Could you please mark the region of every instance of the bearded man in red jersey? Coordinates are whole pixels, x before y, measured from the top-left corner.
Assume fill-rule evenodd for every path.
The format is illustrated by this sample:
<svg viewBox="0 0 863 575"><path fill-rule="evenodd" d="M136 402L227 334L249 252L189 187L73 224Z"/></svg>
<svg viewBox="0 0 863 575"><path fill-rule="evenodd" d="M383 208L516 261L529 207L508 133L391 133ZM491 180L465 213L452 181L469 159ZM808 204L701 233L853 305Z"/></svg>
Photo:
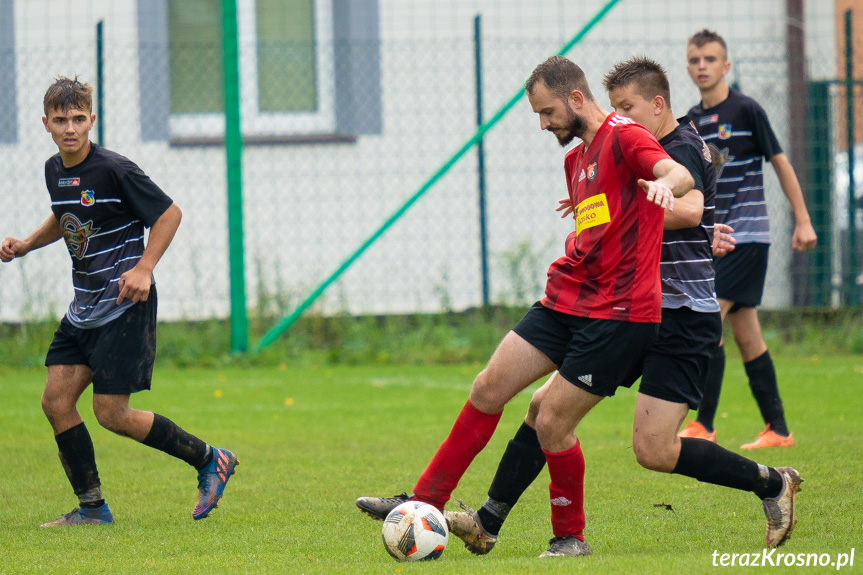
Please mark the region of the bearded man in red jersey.
<svg viewBox="0 0 863 575"><path fill-rule="evenodd" d="M543 557L558 555L557 547L566 546L569 555L590 552L583 540L583 488L584 460L574 429L585 414L603 398L614 394L618 386L630 387L642 373L644 355L655 339L661 319L661 290L659 266L665 208L691 189L694 182L687 169L670 158L649 131L632 120L604 110L594 99L582 69L565 57L554 56L538 66L524 85L533 111L539 115L541 129L552 132L563 147L577 137L583 141L566 154L564 164L570 200L575 212L575 230L566 238L565 255L550 265L545 295L503 339L484 370L475 379L467 401L450 432L415 485L412 496L360 497L356 506L375 519L383 519L397 505L409 499L427 502L442 510L464 472L493 435L506 403L533 382L554 372L537 417L536 431L548 462L554 539Z"/></svg>

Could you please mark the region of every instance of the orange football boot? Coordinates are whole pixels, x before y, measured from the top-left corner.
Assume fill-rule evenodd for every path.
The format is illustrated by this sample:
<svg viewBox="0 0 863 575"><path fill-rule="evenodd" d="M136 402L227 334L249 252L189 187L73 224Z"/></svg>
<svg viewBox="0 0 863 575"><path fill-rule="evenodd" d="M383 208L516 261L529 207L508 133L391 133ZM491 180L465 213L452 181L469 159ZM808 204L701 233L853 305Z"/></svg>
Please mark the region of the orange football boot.
<svg viewBox="0 0 863 575"><path fill-rule="evenodd" d="M766 429L758 434L757 439L753 442L742 445L740 449L754 449L772 447L790 447L794 445L793 432L786 436L782 436L770 429L770 425L768 423Z"/></svg>
<svg viewBox="0 0 863 575"><path fill-rule="evenodd" d="M687 419L686 421L687 425L676 435L681 438L690 438L703 439L711 442L716 443L716 431L708 432L704 426L699 422Z"/></svg>

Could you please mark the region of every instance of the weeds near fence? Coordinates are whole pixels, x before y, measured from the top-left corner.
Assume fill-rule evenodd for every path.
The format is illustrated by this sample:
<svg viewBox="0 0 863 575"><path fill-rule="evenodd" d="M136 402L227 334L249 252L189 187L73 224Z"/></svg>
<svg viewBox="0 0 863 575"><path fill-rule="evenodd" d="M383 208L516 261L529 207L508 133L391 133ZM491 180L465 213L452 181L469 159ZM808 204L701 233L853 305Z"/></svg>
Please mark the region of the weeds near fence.
<svg viewBox="0 0 863 575"><path fill-rule="evenodd" d="M542 269L542 261L541 250L534 249L532 242L527 238L514 244L510 249L503 252L498 256L502 267L505 272L508 287L499 294L500 300L511 306L530 305L543 294L543 279L535 273L537 269Z"/></svg>
<svg viewBox="0 0 863 575"><path fill-rule="evenodd" d="M232 355L230 351L229 321L219 319L159 323L157 367L185 367L311 365L388 365L485 364L498 343L526 311L526 307L493 306L462 311L431 314L374 316L354 316L344 313L328 316L310 313L303 317L278 340L259 355ZM823 310L817 308L760 312L765 339L773 354L818 356L845 355L863 355L863 309ZM58 322L45 320L20 324L0 324L0 365L12 367L41 366ZM250 322L252 343L277 321L278 317L260 317ZM727 349L733 354L736 347L732 343ZM727 341L731 341L731 332L726 332Z"/></svg>

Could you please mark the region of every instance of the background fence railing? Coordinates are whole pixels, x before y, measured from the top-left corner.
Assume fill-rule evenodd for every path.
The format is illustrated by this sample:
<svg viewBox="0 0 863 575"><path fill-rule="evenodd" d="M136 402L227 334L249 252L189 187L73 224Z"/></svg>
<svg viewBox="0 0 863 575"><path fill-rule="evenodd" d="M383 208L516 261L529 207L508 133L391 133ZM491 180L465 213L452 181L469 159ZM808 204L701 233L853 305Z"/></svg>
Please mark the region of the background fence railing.
<svg viewBox="0 0 863 575"><path fill-rule="evenodd" d="M478 154L472 148L361 254L352 254L477 131L477 100L489 116L506 104L536 64L555 52L607 4L598 0L570 5L551 1L398 2L365 0L344 6L336 0L313 4L331 8L327 14L313 13L315 26L330 26L315 38L314 84L257 82L251 90L248 68L274 61L249 42L249 19L239 14L241 111L256 108L255 117L243 116L244 291L249 312L279 319L298 307L344 261L350 264L309 307L318 313L383 314L467 309L489 303L526 304L540 296L548 263L560 255L570 223L558 219L553 207L566 192L560 149L522 99L482 137L485 220L480 220ZM97 83L97 23L103 22L99 132L92 137L135 161L183 208L185 220L157 270L162 319L228 317L230 310L227 168L219 113L170 113L181 69L189 86L218 85L188 75L200 67L170 39L171 1L77 2L79 21L61 24L43 16L63 2L0 2L0 30L13 29L15 42L0 41L0 78L13 71L14 105L0 121L0 169L5 176L5 209L0 212L0 236L24 236L43 220L49 207L41 163L57 150L39 125L42 94L55 75L77 75ZM838 306L859 303L861 249L851 250L850 238L863 224L849 193L847 121L863 111L863 89L854 86L848 115L843 14L824 3L807 3L805 15L806 77L802 84L790 75L788 41L783 26L787 1L731 2L724 11L705 6L698 14L674 1L619 0L567 55L584 67L597 98L604 103L600 78L617 60L646 53L666 67L671 81L673 110L682 116L699 98L685 71L685 38L702 27L715 29L729 41L730 81L764 106L785 150L791 152L789 101L803 97L807 102L804 154L790 154L794 166L805 166L804 192L821 241L815 251L799 256L790 251L791 214L771 167L764 169L773 239L764 306ZM61 315L71 296L68 256L62 246L50 246L0 270L0 321L18 322ZM269 93L313 90L316 109L277 113L267 109L282 106L303 107L302 98ZM851 63L863 62L863 28L850 35ZM475 28L477 15L482 15L481 82L477 82ZM856 189L863 183L863 148L856 143ZM487 244L485 266L480 244L484 225ZM852 71L863 80L863 64Z"/></svg>

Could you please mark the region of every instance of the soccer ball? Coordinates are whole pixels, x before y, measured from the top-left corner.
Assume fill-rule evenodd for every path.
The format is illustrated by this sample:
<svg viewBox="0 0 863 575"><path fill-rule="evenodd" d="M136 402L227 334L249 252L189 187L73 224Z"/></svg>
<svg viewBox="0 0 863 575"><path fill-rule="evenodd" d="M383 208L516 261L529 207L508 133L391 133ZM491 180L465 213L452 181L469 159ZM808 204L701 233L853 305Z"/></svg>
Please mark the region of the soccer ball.
<svg viewBox="0 0 863 575"><path fill-rule="evenodd" d="M417 561L437 559L442 555L448 540L448 530L445 519L441 512L430 504L416 501L409 501L399 505L390 512L384 521L382 532L382 539L387 552L398 561Z"/></svg>

